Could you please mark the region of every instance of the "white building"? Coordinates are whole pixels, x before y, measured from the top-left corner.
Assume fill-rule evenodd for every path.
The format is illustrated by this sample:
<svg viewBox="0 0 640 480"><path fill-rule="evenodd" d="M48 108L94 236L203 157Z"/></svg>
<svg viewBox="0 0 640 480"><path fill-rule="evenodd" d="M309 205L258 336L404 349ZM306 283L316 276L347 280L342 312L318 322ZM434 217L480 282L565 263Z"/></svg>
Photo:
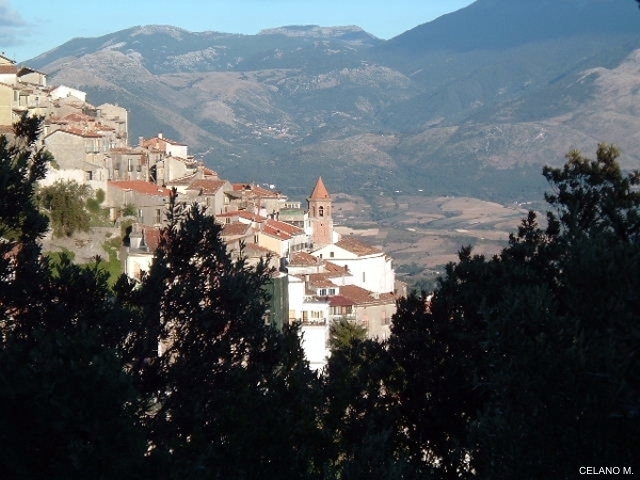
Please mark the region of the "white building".
<svg viewBox="0 0 640 480"><path fill-rule="evenodd" d="M379 293L386 293L393 292L395 288L395 273L392 267L392 260L383 251L368 245L352 237L344 237L337 242L321 248L311 253L316 257L328 260L332 263L348 269L353 277L353 284L369 291Z"/></svg>

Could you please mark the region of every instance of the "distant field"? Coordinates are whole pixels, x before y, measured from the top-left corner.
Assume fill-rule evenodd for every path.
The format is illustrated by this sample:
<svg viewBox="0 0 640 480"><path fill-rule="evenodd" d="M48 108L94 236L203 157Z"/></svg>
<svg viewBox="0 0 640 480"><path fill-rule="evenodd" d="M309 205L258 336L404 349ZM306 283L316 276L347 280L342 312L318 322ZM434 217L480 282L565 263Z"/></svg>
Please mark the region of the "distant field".
<svg viewBox="0 0 640 480"><path fill-rule="evenodd" d="M510 233L514 233L528 210L520 206L507 206L468 197L434 197L405 195L392 197L381 196L373 206L361 197L340 194L335 196L334 214L337 231L344 235L354 235L368 243L379 247L392 257L399 277L411 283L412 277L435 278L440 274L447 263L457 261L457 254L462 246L471 245L474 253L490 256L498 253L507 244ZM373 221L370 214L376 210L379 221Z"/></svg>

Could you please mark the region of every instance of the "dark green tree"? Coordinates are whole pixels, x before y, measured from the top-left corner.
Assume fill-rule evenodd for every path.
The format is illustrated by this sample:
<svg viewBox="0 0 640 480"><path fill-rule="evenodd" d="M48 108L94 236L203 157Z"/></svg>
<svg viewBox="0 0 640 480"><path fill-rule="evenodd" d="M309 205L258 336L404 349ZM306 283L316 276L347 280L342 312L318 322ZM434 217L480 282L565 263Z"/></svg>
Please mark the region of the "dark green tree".
<svg viewBox="0 0 640 480"><path fill-rule="evenodd" d="M324 431L331 441L331 449L327 449L327 459L329 463L329 478L356 479L378 478L395 479L424 478L408 461L408 452L404 449L399 435L400 425L397 399L389 388L397 372L384 342L364 338L363 332L353 328L353 324L346 319L334 329L339 341L333 342L330 357L323 373L325 398L325 407L322 422Z"/></svg>
<svg viewBox="0 0 640 480"><path fill-rule="evenodd" d="M346 349L352 344L358 341L363 341L366 337L366 328L359 324L343 317L331 323L329 330L329 347L332 352Z"/></svg>
<svg viewBox="0 0 640 480"><path fill-rule="evenodd" d="M50 218L54 236L61 237L65 236L70 237L77 231L89 232L91 220L91 216L87 208L87 201L90 197L92 192L90 188L87 184L80 184L75 181L59 180L52 185L41 188L39 192L40 205L48 214Z"/></svg>
<svg viewBox="0 0 640 480"><path fill-rule="evenodd" d="M47 228L46 217L39 213L35 200L36 182L44 177L49 155L35 147L41 119L25 117L14 126L15 139L0 136L0 225L2 231L0 270L0 436L0 471L4 478L138 478L144 474L146 443L131 406L137 397L130 376L126 373L121 347L127 337L129 314L117 307L106 283L106 275L95 267L83 268L72 264L65 258L54 268L42 257L39 240Z"/></svg>
<svg viewBox="0 0 640 480"><path fill-rule="evenodd" d="M475 449L469 439L469 424L479 404L481 392L475 388L476 375L482 375L477 363L483 349L477 337L485 326L475 307L466 312L465 304L451 309L439 303L430 306L425 293L412 292L408 297L398 301L389 339L389 353L397 369L397 374L389 389L397 399L400 418L398 432L409 462L427 478L465 478L472 475L469 459ZM464 280L453 267L449 265L448 272L452 289L446 284L441 285L440 296L452 297L461 302L472 302L465 291ZM489 273L483 271L484 258L471 256L467 248L461 254L461 264L473 282L484 282Z"/></svg>
<svg viewBox="0 0 640 480"><path fill-rule="evenodd" d="M320 398L314 385L317 381L305 362L296 329L286 327L283 333L265 324L264 315L268 298L264 285L271 273L264 261L251 268L242 257L233 261L219 235L221 227L198 207L176 204L174 198L168 214L168 225L164 232L152 267L131 302L141 306L139 323L142 329L135 347L137 362L134 367L149 403L143 414L153 448L153 461L166 462L161 478L311 478L315 471L314 446L319 433L316 418Z"/></svg>
<svg viewBox="0 0 640 480"><path fill-rule="evenodd" d="M452 479L469 472L485 478L574 478L579 467L597 459L600 464L632 466L640 431L638 365L640 346L638 287L640 282L638 231L639 197L636 188L639 179L636 173L624 174L616 161L618 153L614 147L602 144L594 161L572 151L564 167L543 169L552 189L546 197L551 207L544 228L539 225L535 214L531 212L500 254L488 260L463 248L458 263L449 265L427 310L423 298L412 296L398 304L388 350L406 375L397 389L413 461L436 459L436 468Z"/></svg>

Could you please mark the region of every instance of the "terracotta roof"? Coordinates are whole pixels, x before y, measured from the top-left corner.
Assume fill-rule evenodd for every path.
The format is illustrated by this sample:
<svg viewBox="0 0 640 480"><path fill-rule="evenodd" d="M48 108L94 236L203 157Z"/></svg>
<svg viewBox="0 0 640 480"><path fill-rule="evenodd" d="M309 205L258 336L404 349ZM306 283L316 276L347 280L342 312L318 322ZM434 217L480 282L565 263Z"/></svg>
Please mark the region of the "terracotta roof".
<svg viewBox="0 0 640 480"><path fill-rule="evenodd" d="M224 218L231 217L229 218L237 217L260 223L261 223L267 220L267 218L250 212L246 210L239 210L239 211L217 214L216 217L219 218Z"/></svg>
<svg viewBox="0 0 640 480"><path fill-rule="evenodd" d="M199 179L195 180L189 185L188 190L201 190L203 194L214 194L223 187L226 182L224 180L206 179Z"/></svg>
<svg viewBox="0 0 640 480"><path fill-rule="evenodd" d="M0 65L0 74L17 74L17 67L14 65Z"/></svg>
<svg viewBox="0 0 640 480"><path fill-rule="evenodd" d="M356 304L360 305L369 304L376 304L395 303L395 297L390 293L385 293L375 294L355 285L346 285L340 287L340 294L345 297L351 300Z"/></svg>
<svg viewBox="0 0 640 480"><path fill-rule="evenodd" d="M19 73L21 75L25 75L31 73L36 73L47 76L47 74L43 72L36 70L30 67L22 66L21 68L20 66Z"/></svg>
<svg viewBox="0 0 640 480"><path fill-rule="evenodd" d="M310 287L315 288L336 288L337 285L321 274L309 274L309 279L308 283Z"/></svg>
<svg viewBox="0 0 640 480"><path fill-rule="evenodd" d="M323 182L322 177L319 177L314 189L309 198L312 199L329 199L331 198Z"/></svg>
<svg viewBox="0 0 640 480"><path fill-rule="evenodd" d="M339 274L350 273L348 268L345 264L345 266L338 265L329 261L325 260L324 265L324 267L327 272L334 273L341 273Z"/></svg>
<svg viewBox="0 0 640 480"><path fill-rule="evenodd" d="M150 252L155 252L159 245L161 237L161 230L156 227L146 226L146 225L142 227L144 240L145 245L147 246Z"/></svg>
<svg viewBox="0 0 640 480"><path fill-rule="evenodd" d="M242 236L246 235L251 228L249 224L238 222L226 224L225 223L222 227L221 235L229 237L232 236Z"/></svg>
<svg viewBox="0 0 640 480"><path fill-rule="evenodd" d="M118 147L114 148L110 148L110 153L113 155L123 154L128 155L145 155L145 153L141 151L128 147Z"/></svg>
<svg viewBox="0 0 640 480"><path fill-rule="evenodd" d="M329 305L333 307L336 306L351 306L356 305L354 301L341 295L336 295L329 298Z"/></svg>
<svg viewBox="0 0 640 480"><path fill-rule="evenodd" d="M150 148L154 147L156 148L160 148L160 143L166 143L171 145L182 146L188 146L185 144L181 143L168 139L164 137L160 138L161 137L153 137L149 139L143 140L143 147Z"/></svg>
<svg viewBox="0 0 640 480"><path fill-rule="evenodd" d="M140 180L133 180L129 181L111 181L107 184L124 190L131 190L142 194L160 196L170 197L171 193L171 190L167 188L162 188L155 184Z"/></svg>
<svg viewBox="0 0 640 480"><path fill-rule="evenodd" d="M166 182L167 185L190 185L193 181L197 175L197 173L191 173L181 177L177 178L173 180Z"/></svg>
<svg viewBox="0 0 640 480"><path fill-rule="evenodd" d="M262 232L263 233L283 240L287 240L291 239L293 235L287 232L267 223L263 225Z"/></svg>
<svg viewBox="0 0 640 480"><path fill-rule="evenodd" d="M270 226L285 232L293 236L298 235L304 235L304 230L289 223L277 220L270 219L265 223Z"/></svg>
<svg viewBox="0 0 640 480"><path fill-rule="evenodd" d="M316 266L321 263L320 259L308 253L304 252L296 252L291 255L289 263L290 266Z"/></svg>
<svg viewBox="0 0 640 480"><path fill-rule="evenodd" d="M347 236L340 239L335 245L341 248L357 255L358 256L363 256L383 253L382 251L363 242L351 236Z"/></svg>
<svg viewBox="0 0 640 480"><path fill-rule="evenodd" d="M85 114L79 113L71 113L62 118L62 120L66 120L67 121L80 123L81 122L95 122L96 120L95 118Z"/></svg>
<svg viewBox="0 0 640 480"><path fill-rule="evenodd" d="M67 127L56 130L48 135L52 135L57 132L61 132L70 134L86 138L102 138L102 136L95 132L82 129L74 127Z"/></svg>

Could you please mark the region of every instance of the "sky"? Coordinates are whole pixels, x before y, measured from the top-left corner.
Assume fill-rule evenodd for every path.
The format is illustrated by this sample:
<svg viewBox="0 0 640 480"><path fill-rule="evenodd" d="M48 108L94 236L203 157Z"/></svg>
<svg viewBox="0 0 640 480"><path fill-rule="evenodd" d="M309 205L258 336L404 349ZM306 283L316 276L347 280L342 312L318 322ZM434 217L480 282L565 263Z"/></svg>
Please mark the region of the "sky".
<svg viewBox="0 0 640 480"><path fill-rule="evenodd" d="M19 63L33 58L77 37L97 37L138 25L172 25L192 32L215 31L228 33L255 34L264 29L293 25L309 25L332 26L356 25L379 38L388 39L445 14L461 9L471 4L475 0L96 0L0 0L0 52Z"/></svg>

